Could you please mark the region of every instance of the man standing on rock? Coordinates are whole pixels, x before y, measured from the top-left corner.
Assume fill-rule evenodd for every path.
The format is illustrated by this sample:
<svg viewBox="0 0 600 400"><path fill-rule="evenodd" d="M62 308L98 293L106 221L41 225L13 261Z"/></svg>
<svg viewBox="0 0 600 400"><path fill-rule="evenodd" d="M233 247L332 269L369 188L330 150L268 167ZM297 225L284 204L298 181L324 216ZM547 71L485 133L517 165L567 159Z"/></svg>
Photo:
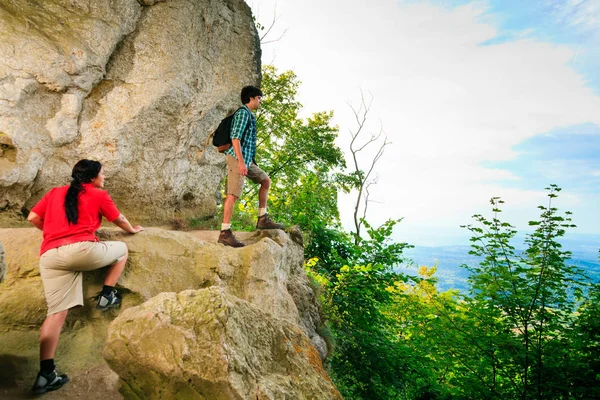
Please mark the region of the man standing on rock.
<svg viewBox="0 0 600 400"><path fill-rule="evenodd" d="M263 94L260 89L254 86L245 86L241 91L241 99L243 106L234 114L231 131L232 146L225 151L228 169L227 194L224 204L222 226L218 242L228 246L241 247L245 245L235 237L231 229L231 219L235 203L241 195L246 176L253 182L260 185L259 194L259 205L257 225L257 229L283 229L282 225L271 220L266 212L268 194L271 182L267 174L258 167L255 162L257 135L257 123L254 113L260 106Z"/></svg>
<svg viewBox="0 0 600 400"><path fill-rule="evenodd" d="M129 251L125 243L117 241L100 242L95 235L96 230L100 227L103 216L128 233L134 234L144 229L140 226L132 226L119 211L106 191L101 190L104 186L104 174L101 162L83 159L76 163L72 171L72 181L70 185L51 189L32 209L27 219L37 228L43 231L43 240L40 253L40 272L48 308L47 316L40 330L40 371L31 390L37 394L59 389L69 380L67 375L58 375L55 369L54 358L61 331L70 308L83 305L82 272L108 267L103 289L97 296L97 308L104 311L110 308L120 306L121 300L114 287L125 267Z"/></svg>

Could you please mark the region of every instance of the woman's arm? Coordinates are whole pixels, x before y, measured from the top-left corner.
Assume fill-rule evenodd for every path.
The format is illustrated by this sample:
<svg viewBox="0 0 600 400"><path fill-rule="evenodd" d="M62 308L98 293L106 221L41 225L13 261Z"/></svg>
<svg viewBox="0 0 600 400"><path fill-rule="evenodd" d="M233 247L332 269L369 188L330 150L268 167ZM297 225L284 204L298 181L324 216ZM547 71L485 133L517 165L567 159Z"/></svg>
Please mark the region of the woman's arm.
<svg viewBox="0 0 600 400"><path fill-rule="evenodd" d="M121 214L113 221L112 222L120 228L129 233L134 234L144 230L144 229L141 225L132 226L123 214Z"/></svg>
<svg viewBox="0 0 600 400"><path fill-rule="evenodd" d="M27 218L30 223L40 230L43 230L44 221L43 220L39 215L34 212L30 212Z"/></svg>

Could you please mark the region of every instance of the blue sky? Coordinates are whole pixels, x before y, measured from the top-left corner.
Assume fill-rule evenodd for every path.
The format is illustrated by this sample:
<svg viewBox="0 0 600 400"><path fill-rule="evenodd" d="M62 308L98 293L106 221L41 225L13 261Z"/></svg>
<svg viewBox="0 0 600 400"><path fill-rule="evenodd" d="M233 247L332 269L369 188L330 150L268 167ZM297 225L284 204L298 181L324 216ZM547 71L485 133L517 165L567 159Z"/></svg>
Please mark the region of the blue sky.
<svg viewBox="0 0 600 400"><path fill-rule="evenodd" d="M389 218L404 218L395 238L422 245L464 244L465 233L458 225L469 223L474 213L489 213L489 198L499 196L506 200L504 218L522 230L528 229L527 221L537 218L537 206L546 202L545 187L554 182L564 189L555 206L573 212L578 234L600 234L600 92L600 0L490 0L486 1L414 0L304 0L276 0L261 0L251 4L263 25L269 26L274 13L279 17L272 38L287 30L282 39L263 47L263 63L294 71L302 82L298 95L306 113L332 110L340 130L339 147L346 149L354 119L349 106L357 106L361 90L373 104L365 132L375 133L382 127L390 143L377 168L378 183L372 187L371 198L376 201L369 210L368 219L375 225ZM343 224L349 229L353 207L353 194L339 198Z"/></svg>
<svg viewBox="0 0 600 400"><path fill-rule="evenodd" d="M500 30L499 35L495 38L483 43L485 45L492 45L527 38L534 38L541 41L571 46L577 52L572 61L572 65L589 83L590 87L600 94L600 41L600 2L592 0L492 0L485 3L487 9L485 16L491 19ZM437 0L433 2L443 7L456 7L471 3L473 1L459 0Z"/></svg>
<svg viewBox="0 0 600 400"><path fill-rule="evenodd" d="M513 160L487 164L492 168L499 168L509 171L521 179L512 183L512 185L525 189L529 187L542 187L550 183L554 183L568 192L586 194L598 194L600 186L600 126L593 124L582 124L558 129L528 138L513 148L518 154Z"/></svg>

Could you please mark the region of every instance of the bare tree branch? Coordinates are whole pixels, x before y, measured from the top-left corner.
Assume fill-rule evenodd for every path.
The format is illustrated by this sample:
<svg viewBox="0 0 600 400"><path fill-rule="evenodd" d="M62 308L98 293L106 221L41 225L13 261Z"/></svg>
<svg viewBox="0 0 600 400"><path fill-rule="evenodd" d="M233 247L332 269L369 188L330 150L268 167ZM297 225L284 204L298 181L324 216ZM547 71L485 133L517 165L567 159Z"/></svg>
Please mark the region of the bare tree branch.
<svg viewBox="0 0 600 400"><path fill-rule="evenodd" d="M361 223L358 225L362 226L362 221L367 219L366 218L368 208L369 200L370 195L369 188L374 182L370 182L366 184L365 189L365 198L363 214L362 218L359 222Z"/></svg>
<svg viewBox="0 0 600 400"><path fill-rule="evenodd" d="M284 37L288 30L288 27L281 33L277 39L265 40L272 30L281 16L277 16L277 3L275 3L273 10L273 16L271 22L267 28L259 24L258 25L265 30L264 32L259 38L261 45L263 45L276 42L280 40Z"/></svg>
<svg viewBox="0 0 600 400"><path fill-rule="evenodd" d="M385 135L381 121L379 132L371 135L363 144L357 144L364 130L369 117L373 98L367 102L361 89L361 96L360 105L358 109L349 104L354 116L357 125L355 130L350 130L350 135L352 139L349 146L354 166L354 173L358 179L358 192L355 204L353 217L354 219L355 230L354 234L355 240L355 244L359 244L362 225L362 220L366 219L368 208L370 194L369 189L372 185L377 184L378 178L370 178L376 165L383 155L386 146L391 144ZM381 141L383 135L383 141L368 165L367 172L361 168L359 160L361 152L373 144ZM362 213L362 217L358 216Z"/></svg>
<svg viewBox="0 0 600 400"><path fill-rule="evenodd" d="M265 41L262 39L267 35L264 35L261 39L261 43L262 45L272 43L277 42L283 38L287 32L288 30L288 28L286 28L277 39L276 39Z"/></svg>

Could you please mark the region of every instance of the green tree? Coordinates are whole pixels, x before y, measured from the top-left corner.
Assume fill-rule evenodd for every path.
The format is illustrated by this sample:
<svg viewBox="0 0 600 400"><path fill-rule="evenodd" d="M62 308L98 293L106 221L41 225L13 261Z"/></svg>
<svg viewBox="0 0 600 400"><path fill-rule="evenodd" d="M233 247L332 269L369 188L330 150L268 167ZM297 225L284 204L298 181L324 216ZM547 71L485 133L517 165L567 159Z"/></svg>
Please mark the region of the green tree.
<svg viewBox="0 0 600 400"><path fill-rule="evenodd" d="M392 322L383 311L392 301L392 294L386 289L394 286L397 281L405 278L379 264L368 265L343 266L329 289L328 296L331 324L336 340L336 349L331 362L334 381L346 398L380 399L396 398L403 391L410 366L403 343L397 340Z"/></svg>
<svg viewBox="0 0 600 400"><path fill-rule="evenodd" d="M501 199L492 198L494 216L490 221L481 215L473 216L478 224L465 226L473 233L471 254L483 258L477 267L469 267L471 288L468 296L464 296L464 313L451 315L449 319L458 335L453 344L461 364L451 383L460 388L462 396L484 398L514 398L525 399L574 398L573 385L565 371L575 366L571 361L572 353L580 339L572 334L578 308L588 292L589 281L580 269L568 264L570 253L562 250L559 240L572 226L569 211L562 217L552 203L561 189L552 184L548 189L549 204L541 207L540 220L529 222L536 230L526 238L527 249L520 255L511 244L516 232L513 226L499 219Z"/></svg>
<svg viewBox="0 0 600 400"><path fill-rule="evenodd" d="M461 318L464 314L458 291L450 290L441 293L437 291L435 274L437 267L431 267L421 266L418 271L418 275L421 279L414 282L404 283L395 286L395 304L389 311L396 320L397 333L411 350L411 354L418 372L415 376L416 385L406 398L415 399L443 399L460 398L459 393L449 383L461 366L456 361L461 351L456 344L460 342L461 333L457 329L455 318Z"/></svg>
<svg viewBox="0 0 600 400"><path fill-rule="evenodd" d="M391 220L376 228L362 220L366 231L358 244L354 244L355 234L346 233L341 237L330 232L334 243L329 249L333 251L324 259L312 259L307 265L310 274L324 285L323 300L325 313L329 321L335 342L335 350L330 361L332 378L345 399L403 399L434 398L434 376L424 366L423 353L416 353L402 333L404 321L399 316L403 311L399 304L407 295L399 288L411 282L415 284L420 280L399 272L397 268L404 260L403 251L410 246L405 243L395 243L390 239L394 226L401 221Z"/></svg>
<svg viewBox="0 0 600 400"><path fill-rule="evenodd" d="M574 337L572 350L570 360L572 366L564 371L571 386L571 392L574 398L582 398L596 399L600 397L600 284L596 283L589 290L590 296L580 306L578 312L578 317L573 330L572 335Z"/></svg>

